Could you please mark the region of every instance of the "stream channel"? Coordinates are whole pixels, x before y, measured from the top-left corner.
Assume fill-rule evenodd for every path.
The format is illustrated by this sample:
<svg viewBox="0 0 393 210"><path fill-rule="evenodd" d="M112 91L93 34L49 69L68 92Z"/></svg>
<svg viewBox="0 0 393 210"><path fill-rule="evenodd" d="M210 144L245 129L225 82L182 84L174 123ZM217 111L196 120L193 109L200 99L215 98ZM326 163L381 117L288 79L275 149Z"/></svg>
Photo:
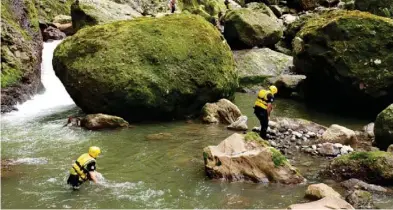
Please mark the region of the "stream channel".
<svg viewBox="0 0 393 210"><path fill-rule="evenodd" d="M146 124L136 124L134 128L109 131L93 132L73 127L64 127L67 117L81 113L80 109L75 105L54 73L51 62L54 49L61 41L55 41L44 44L42 71L42 81L46 89L43 93L35 96L30 100L18 106L19 110L1 115L1 147L2 159L10 159L13 165L1 177L1 204L3 208L212 208L285 208L291 204L308 201L303 198L308 184L324 181L330 185L337 186L334 182L327 180L319 180L317 174L328 162L326 159L313 157L299 153L290 160L308 180L306 184L288 186L277 184L232 183L208 179L205 175L202 154L203 148L209 145L216 145L233 133L221 125L205 125L196 120ZM73 161L91 145L96 145L102 148L102 154L98 159L98 170L102 175L100 185L85 183L79 191L73 191L65 184L69 169ZM317 112L296 101L280 99L275 102L273 115L308 119L327 126L335 122L353 129L359 129L368 122L363 120L346 118ZM255 99L253 95L237 93L235 102L249 119L248 124L250 128L259 124L252 112L252 106ZM382 198L375 201L378 207L385 208L393 206L393 200L386 198ZM149 134L166 133L162 138L149 138Z"/></svg>

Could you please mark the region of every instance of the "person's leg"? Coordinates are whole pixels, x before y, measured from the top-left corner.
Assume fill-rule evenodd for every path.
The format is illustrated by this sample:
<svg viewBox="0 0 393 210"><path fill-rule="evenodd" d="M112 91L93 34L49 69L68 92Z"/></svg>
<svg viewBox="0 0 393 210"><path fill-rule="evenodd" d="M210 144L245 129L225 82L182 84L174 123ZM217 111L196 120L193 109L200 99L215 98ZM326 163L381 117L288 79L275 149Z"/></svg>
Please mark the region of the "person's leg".
<svg viewBox="0 0 393 210"><path fill-rule="evenodd" d="M74 175L70 174L68 180L67 179L67 184L71 185L73 188L73 190L78 190L80 185L81 185L81 182L79 181L79 177L78 175Z"/></svg>
<svg viewBox="0 0 393 210"><path fill-rule="evenodd" d="M171 13L174 13L176 8L175 4L174 6L173 4L171 8Z"/></svg>
<svg viewBox="0 0 393 210"><path fill-rule="evenodd" d="M263 125L264 118L263 113L263 109L258 107L254 108L254 113L258 119L260 123L260 130L259 134L261 138L265 138L262 136L264 136Z"/></svg>
<svg viewBox="0 0 393 210"><path fill-rule="evenodd" d="M264 110L261 115L262 115L261 118L261 129L260 134L261 138L264 138L262 139L267 140L267 135L268 123L269 119L268 121L268 115L266 110Z"/></svg>

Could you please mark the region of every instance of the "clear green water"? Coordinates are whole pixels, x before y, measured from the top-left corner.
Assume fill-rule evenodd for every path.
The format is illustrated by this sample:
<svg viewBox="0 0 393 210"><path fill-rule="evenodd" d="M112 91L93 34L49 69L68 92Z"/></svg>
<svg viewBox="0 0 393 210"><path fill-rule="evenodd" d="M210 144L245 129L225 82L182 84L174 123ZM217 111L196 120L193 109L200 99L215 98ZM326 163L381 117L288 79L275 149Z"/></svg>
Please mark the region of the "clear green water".
<svg viewBox="0 0 393 210"><path fill-rule="evenodd" d="M38 117L31 121L26 120L19 122L2 120L1 131L1 150L3 159L19 160L21 163L12 167L2 178L1 204L3 208L284 208L293 203L306 202L303 198L306 185L285 186L278 184L231 183L207 179L204 174L202 150L205 146L217 144L232 133L220 125L205 125L195 121L187 123L183 121L177 122L137 125L133 128L113 131L92 132L76 128L62 127L67 116L77 113L78 109L73 109L43 117ZM85 183L80 191L73 192L65 183L71 163L91 145L100 146L103 151L98 160L98 171L106 178L101 185ZM315 113L292 101L278 100L273 114L294 117L303 117L324 124L337 123L350 127L359 127L367 123L357 120L342 119L337 117ZM315 178L317 173L326 161L299 154L293 158L292 163L297 166L311 183L320 181ZM239 107L249 118L249 127L258 126L251 108L255 96L237 94L236 101ZM377 202L380 207L385 208L393 206L393 202L387 198L381 198ZM146 135L161 133L168 133L164 138L155 140L147 139Z"/></svg>

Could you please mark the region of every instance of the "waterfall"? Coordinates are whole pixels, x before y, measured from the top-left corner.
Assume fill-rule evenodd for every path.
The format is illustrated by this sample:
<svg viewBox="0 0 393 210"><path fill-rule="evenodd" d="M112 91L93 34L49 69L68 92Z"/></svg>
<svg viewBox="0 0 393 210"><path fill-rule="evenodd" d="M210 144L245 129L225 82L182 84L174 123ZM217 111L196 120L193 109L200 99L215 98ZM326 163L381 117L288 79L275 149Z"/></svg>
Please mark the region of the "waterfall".
<svg viewBox="0 0 393 210"><path fill-rule="evenodd" d="M18 110L2 115L2 120L15 122L16 121L26 121L34 119L40 117L46 116L60 112L69 110L75 107L75 105L73 101L58 78L56 76L53 69L52 62L53 55L55 48L61 43L61 39L56 41L48 42L43 43L42 61L41 68L41 78L45 91L32 97L32 99L25 102L16 106Z"/></svg>

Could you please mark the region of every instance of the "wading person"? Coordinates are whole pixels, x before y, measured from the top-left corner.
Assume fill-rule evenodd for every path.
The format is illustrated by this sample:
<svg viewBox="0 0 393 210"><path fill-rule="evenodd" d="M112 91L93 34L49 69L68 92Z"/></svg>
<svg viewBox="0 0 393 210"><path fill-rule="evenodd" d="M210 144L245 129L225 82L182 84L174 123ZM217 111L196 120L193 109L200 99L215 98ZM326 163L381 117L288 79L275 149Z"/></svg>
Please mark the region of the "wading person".
<svg viewBox="0 0 393 210"><path fill-rule="evenodd" d="M254 105L254 113L257 117L260 122L261 127L260 134L261 138L267 140L267 131L269 119L270 114L272 110L272 104L274 100L274 95L276 94L278 90L277 90L276 86L270 86L268 90L263 89L259 91L257 98Z"/></svg>
<svg viewBox="0 0 393 210"><path fill-rule="evenodd" d="M88 153L82 154L75 162L70 170L70 174L66 184L70 184L73 188L74 190L79 189L79 186L86 181L89 180L94 181L92 182L97 183L96 170L96 159L99 155L101 152L100 148L96 146L93 146L89 148Z"/></svg>
<svg viewBox="0 0 393 210"><path fill-rule="evenodd" d="M174 13L176 9L176 0L168 0L168 6L171 11L171 13Z"/></svg>

